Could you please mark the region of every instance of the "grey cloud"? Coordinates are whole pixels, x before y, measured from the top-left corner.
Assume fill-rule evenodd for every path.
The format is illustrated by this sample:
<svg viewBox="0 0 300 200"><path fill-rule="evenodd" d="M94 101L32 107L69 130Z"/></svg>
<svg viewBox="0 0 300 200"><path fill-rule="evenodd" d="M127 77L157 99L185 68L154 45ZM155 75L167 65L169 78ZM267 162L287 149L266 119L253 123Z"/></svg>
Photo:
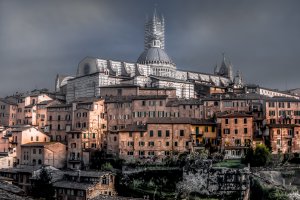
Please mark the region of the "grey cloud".
<svg viewBox="0 0 300 200"><path fill-rule="evenodd" d="M298 77L300 60L298 55L300 51L299 28L300 14L298 10L300 2L295 0L284 1L256 0L251 1L241 0L231 0L223 1L213 0L207 1L181 0L166 0L162 1L148 0L73 1L3 0L0 4L0 81L0 96L7 95L17 91L22 91L44 87L53 88L56 73L67 74L74 74L79 61L86 56L93 56L108 59L135 61L143 50L143 29L146 14L151 15L156 3L158 11L164 15L166 20L166 49L179 68L207 72L211 72L216 63L221 61L221 54L224 50L232 61L234 68L241 70L247 82L280 89L299 87Z"/></svg>

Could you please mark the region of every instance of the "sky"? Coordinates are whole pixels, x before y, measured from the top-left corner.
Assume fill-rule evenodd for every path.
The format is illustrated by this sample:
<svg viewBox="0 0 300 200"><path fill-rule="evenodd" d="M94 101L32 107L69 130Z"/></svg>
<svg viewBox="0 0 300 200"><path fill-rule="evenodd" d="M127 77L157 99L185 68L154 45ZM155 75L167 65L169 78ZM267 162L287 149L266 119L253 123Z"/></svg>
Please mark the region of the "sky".
<svg viewBox="0 0 300 200"><path fill-rule="evenodd" d="M78 63L87 56L130 62L135 62L143 50L144 25L146 16L151 16L155 7L158 13L164 15L166 23L166 51L175 63L178 69L212 73L215 65L221 63L223 51L232 64L234 71L240 70L246 82L258 84L264 87L275 88L282 90L300 87L299 75L300 71L300 1L296 0L196 0L86 0L50 0L0 0L0 96L10 95L16 92L24 92L42 88L54 89L55 78L57 74L75 75Z"/></svg>

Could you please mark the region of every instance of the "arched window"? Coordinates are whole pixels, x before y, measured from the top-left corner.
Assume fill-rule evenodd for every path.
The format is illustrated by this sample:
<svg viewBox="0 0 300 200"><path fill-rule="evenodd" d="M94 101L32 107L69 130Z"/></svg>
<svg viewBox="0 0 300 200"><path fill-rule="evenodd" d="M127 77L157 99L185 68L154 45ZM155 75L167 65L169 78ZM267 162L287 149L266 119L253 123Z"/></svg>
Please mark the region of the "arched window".
<svg viewBox="0 0 300 200"><path fill-rule="evenodd" d="M42 163L41 159L38 160L38 165L41 165Z"/></svg>
<svg viewBox="0 0 300 200"><path fill-rule="evenodd" d="M36 165L36 161L37 160L33 159L32 164L35 165Z"/></svg>

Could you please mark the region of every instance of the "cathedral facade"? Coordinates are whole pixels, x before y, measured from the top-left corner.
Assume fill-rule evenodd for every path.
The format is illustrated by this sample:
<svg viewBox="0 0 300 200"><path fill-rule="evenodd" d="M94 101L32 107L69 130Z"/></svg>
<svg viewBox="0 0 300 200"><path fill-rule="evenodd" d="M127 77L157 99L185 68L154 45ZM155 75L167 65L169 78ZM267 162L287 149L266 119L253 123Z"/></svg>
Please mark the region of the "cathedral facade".
<svg viewBox="0 0 300 200"><path fill-rule="evenodd" d="M69 76L57 76L56 81L56 91L65 93L67 102L71 102L82 97L97 97L101 96L101 87L110 85L125 84L130 84L142 87L167 88L175 88L177 97L186 99L200 97L199 88L211 88L209 87L224 88L230 87L237 83L239 88L243 84L240 75L233 77L232 67L230 63L226 60L224 55L220 68L216 67L213 74L209 74L198 72L185 71L177 69L176 65L165 50L165 22L164 18L159 16L154 12L153 17L146 22L145 27L144 52L138 57L137 62L131 62L117 61L88 57L85 58L79 63L75 77ZM239 80L234 79L239 78Z"/></svg>

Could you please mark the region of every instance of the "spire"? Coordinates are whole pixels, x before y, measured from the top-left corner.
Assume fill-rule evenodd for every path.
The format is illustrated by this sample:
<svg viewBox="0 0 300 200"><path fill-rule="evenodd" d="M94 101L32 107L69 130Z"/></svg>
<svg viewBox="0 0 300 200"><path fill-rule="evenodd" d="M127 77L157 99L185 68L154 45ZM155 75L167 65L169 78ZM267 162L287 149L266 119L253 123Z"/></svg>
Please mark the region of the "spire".
<svg viewBox="0 0 300 200"><path fill-rule="evenodd" d="M146 50L152 47L153 43L153 40L159 40L161 50L162 49L164 49L165 45L165 22L164 18L162 15L158 15L156 5L155 6L153 13L152 18L150 16L150 18L145 24L145 34L144 45L145 50Z"/></svg>
<svg viewBox="0 0 300 200"><path fill-rule="evenodd" d="M218 73L218 65L217 62L214 68L214 74L217 75Z"/></svg>

